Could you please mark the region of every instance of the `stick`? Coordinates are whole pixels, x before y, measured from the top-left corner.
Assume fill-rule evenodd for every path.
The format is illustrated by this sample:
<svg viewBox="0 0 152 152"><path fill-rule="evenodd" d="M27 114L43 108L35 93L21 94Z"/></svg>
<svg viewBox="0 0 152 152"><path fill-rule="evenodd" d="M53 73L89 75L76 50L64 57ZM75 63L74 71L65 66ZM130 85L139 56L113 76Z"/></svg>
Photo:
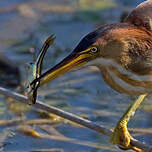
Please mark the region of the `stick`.
<svg viewBox="0 0 152 152"><path fill-rule="evenodd" d="M112 130L108 129L105 127L97 124L91 121L78 116L68 112L66 112L58 108L51 106L48 105L41 102L42 101L37 101L36 104L31 105L36 108L38 108L57 115L64 118L69 120L86 127L91 129L99 133L101 133L105 135L110 136L112 135ZM2 87L0 87L0 94L2 94L6 96L11 97L19 101L20 102L28 104L29 103L27 97L18 93L11 91ZM136 147L140 149L145 152L152 152L152 147L149 146L138 141L134 139L131 139L131 145Z"/></svg>

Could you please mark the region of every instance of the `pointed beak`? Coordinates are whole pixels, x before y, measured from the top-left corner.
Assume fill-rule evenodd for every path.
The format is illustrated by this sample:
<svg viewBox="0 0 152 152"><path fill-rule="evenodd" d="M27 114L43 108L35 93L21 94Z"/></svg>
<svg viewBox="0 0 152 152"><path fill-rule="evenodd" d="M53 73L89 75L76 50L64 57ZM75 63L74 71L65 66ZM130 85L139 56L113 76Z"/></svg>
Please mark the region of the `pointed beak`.
<svg viewBox="0 0 152 152"><path fill-rule="evenodd" d="M92 57L92 55L88 53L78 53L72 52L71 54L64 59L59 63L52 68L47 71L43 74L37 79L35 79L32 83L40 82L40 86L41 86L56 78L73 69L76 69L81 67L89 61Z"/></svg>

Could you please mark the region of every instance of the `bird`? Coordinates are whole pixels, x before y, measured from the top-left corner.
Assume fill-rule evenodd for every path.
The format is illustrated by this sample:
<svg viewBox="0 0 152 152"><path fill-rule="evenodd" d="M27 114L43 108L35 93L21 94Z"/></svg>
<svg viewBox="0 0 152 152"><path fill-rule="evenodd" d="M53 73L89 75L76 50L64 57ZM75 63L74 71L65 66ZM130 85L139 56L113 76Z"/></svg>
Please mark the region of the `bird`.
<svg viewBox="0 0 152 152"><path fill-rule="evenodd" d="M133 149L137 152L136 147L133 147L130 142L132 137L128 130L127 125L130 119L138 108L142 102L152 91L152 12L152 0L148 0L143 2L133 9L130 14L126 17L122 23L118 23L108 24L103 25L88 34L82 38L78 44L71 53L60 62L56 65L40 75L40 76L31 82L31 84L39 83L39 87L70 71L74 69L78 69L83 68L89 66L96 66L99 70L106 84L107 84L113 89L120 93L132 95L138 95L137 100L132 103L117 123L110 139L110 143L120 145L125 149Z"/></svg>

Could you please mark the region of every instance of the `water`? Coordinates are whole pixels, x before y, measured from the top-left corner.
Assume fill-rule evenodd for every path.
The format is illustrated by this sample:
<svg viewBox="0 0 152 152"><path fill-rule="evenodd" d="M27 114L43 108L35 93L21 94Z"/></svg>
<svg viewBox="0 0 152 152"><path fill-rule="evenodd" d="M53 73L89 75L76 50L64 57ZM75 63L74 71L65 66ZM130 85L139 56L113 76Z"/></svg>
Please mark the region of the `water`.
<svg viewBox="0 0 152 152"><path fill-rule="evenodd" d="M25 65L27 62L31 62L32 58L29 52L29 47L35 47L38 51L46 38L53 33L56 35L56 40L54 45L48 52L45 61L44 68L50 68L58 62L64 57L69 54L83 36L94 29L97 24L101 24L109 22L117 22L122 11L114 8L101 10L98 9L93 11L89 10L83 10L82 8L78 8L75 2L69 0L59 1L47 0L43 2L39 0L35 1L11 1L11 3L7 1L1 0L0 5L0 18L2 22L0 24L0 44L1 52L19 65L21 70L22 80L25 81ZM48 104L56 106L79 115L84 116L89 119L100 124L104 125L109 128L114 127L116 123L127 108L136 97L120 94L116 92L107 86L102 79L99 71L94 68L86 68L65 75L53 81L53 82L39 89L39 99ZM88 129L66 123L62 121L61 122L51 126L55 128L57 132L67 137L72 138L70 141L61 140L53 139L49 135L48 131L50 131L52 136L55 131L46 130L47 132L41 127L49 127L47 125L28 125L44 136L40 138L36 138L23 134L23 131L19 131L20 125L7 126L0 126L1 130L0 147L2 151L13 151L17 152L24 151L50 151L55 148L59 151L72 152L104 152L121 151L109 143L109 138ZM0 109L0 116L1 120L8 120L20 118L25 120L38 119L43 119L41 112L29 109L29 107L21 106L21 105L1 96ZM133 118L129 123L129 127L134 128L151 128L152 124L151 117L151 97L149 97L142 105ZM151 144L152 135L150 134L133 133L134 136L141 141ZM132 3L132 1L124 1L121 5L126 5L126 2L131 8L135 6L136 2ZM118 6L120 1L115 1ZM3 8L10 8L8 10Z"/></svg>

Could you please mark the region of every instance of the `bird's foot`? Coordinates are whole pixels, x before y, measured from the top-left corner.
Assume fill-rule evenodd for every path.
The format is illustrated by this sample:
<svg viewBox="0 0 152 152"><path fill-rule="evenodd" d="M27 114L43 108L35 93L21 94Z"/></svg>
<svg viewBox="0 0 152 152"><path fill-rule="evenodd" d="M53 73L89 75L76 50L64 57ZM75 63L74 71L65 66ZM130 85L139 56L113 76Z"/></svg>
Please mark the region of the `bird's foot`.
<svg viewBox="0 0 152 152"><path fill-rule="evenodd" d="M121 121L119 122L118 122L111 137L110 141L113 145L114 144L118 145L120 149L124 150L128 150L131 149L137 152L141 152L141 149L138 148L131 145L130 142L133 137L131 136L129 132L127 127L127 123L125 121Z"/></svg>
<svg viewBox="0 0 152 152"><path fill-rule="evenodd" d="M126 149L130 149L131 147L130 143L130 139L132 138L127 128L127 123L119 122L118 122L111 137L110 141L112 144L116 144L121 146Z"/></svg>

